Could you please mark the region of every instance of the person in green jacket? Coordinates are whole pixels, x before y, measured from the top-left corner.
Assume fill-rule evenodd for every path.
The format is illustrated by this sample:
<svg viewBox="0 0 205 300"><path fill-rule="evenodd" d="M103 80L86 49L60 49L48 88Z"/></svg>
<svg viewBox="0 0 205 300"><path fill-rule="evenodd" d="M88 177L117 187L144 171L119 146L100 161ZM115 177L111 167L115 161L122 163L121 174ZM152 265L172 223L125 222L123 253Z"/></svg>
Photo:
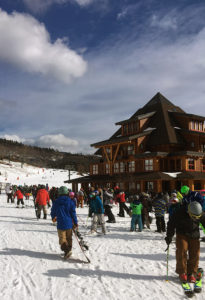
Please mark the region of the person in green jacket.
<svg viewBox="0 0 205 300"><path fill-rule="evenodd" d="M140 203L139 198L136 194L134 197L134 201L130 204L130 208L132 209L132 216L131 223L131 227L130 231L135 231L135 224L138 224L139 230L141 232L143 228L142 222L141 213L143 206L141 202Z"/></svg>

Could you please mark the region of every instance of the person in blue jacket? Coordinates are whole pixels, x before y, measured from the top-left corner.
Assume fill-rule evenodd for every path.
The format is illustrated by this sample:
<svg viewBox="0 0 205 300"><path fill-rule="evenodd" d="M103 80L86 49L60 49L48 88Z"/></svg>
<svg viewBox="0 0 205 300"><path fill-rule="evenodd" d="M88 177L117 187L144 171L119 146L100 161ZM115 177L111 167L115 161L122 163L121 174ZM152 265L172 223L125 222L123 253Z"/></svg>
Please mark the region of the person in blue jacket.
<svg viewBox="0 0 205 300"><path fill-rule="evenodd" d="M58 191L59 197L54 201L51 209L51 213L52 221L55 222L57 221L57 228L59 240L59 243L62 251L64 251L64 257L66 258L71 256L72 252L72 229L76 229L78 225L77 217L76 214L76 210L74 201L69 198L68 194L69 192L66 186L61 186Z"/></svg>
<svg viewBox="0 0 205 300"><path fill-rule="evenodd" d="M93 233L97 232L97 225L98 223L101 224L103 233L106 234L106 231L104 217L104 209L103 204L98 191L94 191L90 193L90 208L91 216L93 213L93 218L91 228L91 233Z"/></svg>

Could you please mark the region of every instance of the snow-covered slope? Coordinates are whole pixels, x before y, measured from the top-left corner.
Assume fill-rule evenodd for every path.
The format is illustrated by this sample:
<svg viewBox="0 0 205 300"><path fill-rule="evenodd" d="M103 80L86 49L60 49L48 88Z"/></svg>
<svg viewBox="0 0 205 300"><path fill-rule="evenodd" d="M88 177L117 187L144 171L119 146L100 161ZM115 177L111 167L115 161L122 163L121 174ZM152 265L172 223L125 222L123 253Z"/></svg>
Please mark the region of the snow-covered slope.
<svg viewBox="0 0 205 300"><path fill-rule="evenodd" d="M175 274L175 244L171 245L169 260L169 282L166 281L166 258L164 236L155 232L155 222L151 227L151 231L146 229L142 232L129 232L130 222L130 217L117 218L117 224L109 224L106 228L110 231L104 236L84 236L89 246L87 254L91 260L90 264L84 263L85 259L74 238L73 241L73 255L69 261L63 261L60 256L61 252L58 243L57 232L50 219L37 221L35 216L32 199L26 202L27 208L17 209L14 204L6 204L6 194L1 194L0 200L0 300L34 300L38 299L51 300L71 300L75 299L84 300L139 300L161 300L167 299L171 300L184 299L183 293ZM90 220L87 219L88 207L77 209L80 230L82 234L89 230ZM201 266L204 267L205 255L205 244L201 244ZM113 209L115 215L119 212L116 205ZM203 292L197 299L205 299Z"/></svg>
<svg viewBox="0 0 205 300"><path fill-rule="evenodd" d="M65 180L68 180L68 170L52 169L40 168L18 162L0 161L0 182L5 183L9 183L19 185L24 185L44 184L48 183L49 187L55 186L56 187L63 185ZM76 172L71 171L71 179L79 177ZM71 188L71 184L66 184L67 187Z"/></svg>
<svg viewBox="0 0 205 300"><path fill-rule="evenodd" d="M185 299L184 295L175 273L175 244L171 244L170 249L168 274L169 282L166 281L167 268L164 235L154 232L156 228L154 219L150 230L146 229L142 232L130 232L130 217L121 218L117 217L118 206L113 206L113 211L116 217L117 223L107 225L108 233L104 236L84 236L90 248L87 254L91 260L91 264L84 263L85 259L75 239L73 239L73 255L69 261L63 261L60 256L61 252L58 243L57 232L50 219L36 221L32 198L26 201L26 209L17 209L15 204L7 204L4 190L0 197L0 300L7 300L74 300L154 300L162 300L167 299L172 300ZM43 184L47 183L51 186L61 186L68 177L67 171L59 170L40 169L24 165L22 169L20 164L11 162L11 165L1 164L0 169L1 174L0 181L16 184ZM88 207L77 208L80 232L84 234L89 231L90 221L87 217L88 213ZM200 266L205 269L205 243L201 243L201 249ZM203 292L195 298L205 300L205 296Z"/></svg>

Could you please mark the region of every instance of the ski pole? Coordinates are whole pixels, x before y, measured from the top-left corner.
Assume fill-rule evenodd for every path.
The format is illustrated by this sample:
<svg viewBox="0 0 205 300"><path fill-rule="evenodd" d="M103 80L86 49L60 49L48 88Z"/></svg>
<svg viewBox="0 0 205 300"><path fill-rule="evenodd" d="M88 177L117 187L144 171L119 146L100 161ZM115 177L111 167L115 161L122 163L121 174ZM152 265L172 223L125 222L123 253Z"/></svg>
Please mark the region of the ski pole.
<svg viewBox="0 0 205 300"><path fill-rule="evenodd" d="M169 244L167 248L165 251L167 251L167 262L166 266L167 268L166 281L168 282L169 281L168 278L168 270L169 256Z"/></svg>

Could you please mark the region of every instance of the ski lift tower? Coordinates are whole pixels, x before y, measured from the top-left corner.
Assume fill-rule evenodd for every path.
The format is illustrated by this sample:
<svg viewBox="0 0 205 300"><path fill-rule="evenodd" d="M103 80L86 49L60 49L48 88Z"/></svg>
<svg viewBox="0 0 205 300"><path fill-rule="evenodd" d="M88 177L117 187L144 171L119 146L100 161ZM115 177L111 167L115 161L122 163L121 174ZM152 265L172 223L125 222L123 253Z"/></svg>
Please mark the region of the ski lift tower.
<svg viewBox="0 0 205 300"><path fill-rule="evenodd" d="M68 164L70 165L65 165L65 169L68 170L68 180L70 180L71 176L71 170L72 172L75 168L76 167L72 164Z"/></svg>

